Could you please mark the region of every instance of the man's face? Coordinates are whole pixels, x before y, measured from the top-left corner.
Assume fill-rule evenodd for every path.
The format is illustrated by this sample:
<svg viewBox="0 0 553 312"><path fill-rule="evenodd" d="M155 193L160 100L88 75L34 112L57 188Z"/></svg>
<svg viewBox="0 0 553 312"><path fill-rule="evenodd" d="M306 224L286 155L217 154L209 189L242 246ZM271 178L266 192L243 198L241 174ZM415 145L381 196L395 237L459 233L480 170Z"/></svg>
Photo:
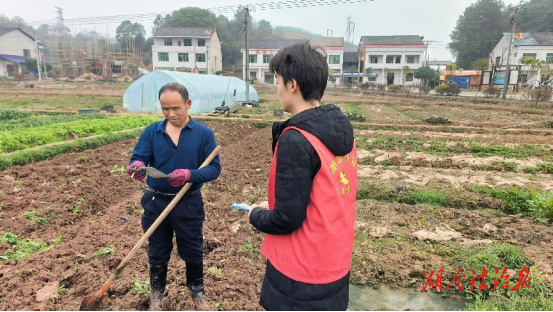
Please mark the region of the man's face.
<svg viewBox="0 0 553 312"><path fill-rule="evenodd" d="M164 91L161 96L160 99L162 110L165 116L172 126L181 127L187 122L188 118L188 110L191 108L192 104L190 100L185 101L179 93L175 91Z"/></svg>
<svg viewBox="0 0 553 312"><path fill-rule="evenodd" d="M277 93L279 100L280 104L284 111L289 112L294 103L294 95L291 87L293 83L293 82L290 81L286 84L284 84L284 81L282 76L277 74L277 80L278 84Z"/></svg>

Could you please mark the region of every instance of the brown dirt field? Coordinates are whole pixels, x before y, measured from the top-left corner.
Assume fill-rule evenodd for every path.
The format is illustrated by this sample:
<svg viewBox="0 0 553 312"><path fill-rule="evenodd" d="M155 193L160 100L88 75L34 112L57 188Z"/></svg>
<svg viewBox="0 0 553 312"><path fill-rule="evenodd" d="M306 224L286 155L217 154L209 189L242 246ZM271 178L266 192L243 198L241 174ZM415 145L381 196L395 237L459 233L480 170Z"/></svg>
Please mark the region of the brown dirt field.
<svg viewBox="0 0 553 312"><path fill-rule="evenodd" d="M77 309L83 296L93 295L141 235L140 210L141 186L122 173L110 173L114 165L123 166L127 163L135 141L128 140L90 151L60 156L50 160L21 167L15 167L2 172L0 202L5 204L2 211L3 231L11 231L22 236L51 242L54 238L63 235L63 243L50 250L32 255L17 264L13 262L0 265L0 310L46 310ZM206 217L204 232L206 239L205 271L213 267L222 268L222 276L206 274L207 301L226 310L259 310L258 300L265 264L259 254L240 249L250 238L254 247L260 247L262 236L251 231L245 213L229 208L231 202L246 201L262 201L265 197L265 188L270 157L270 129L259 130L248 125L211 123L222 147L223 172L219 180L207 186L204 190ZM148 278L146 249L144 247L123 273L112 289L108 308L115 310L142 310L147 308L147 296L133 293L131 286L136 281L143 283ZM184 263L174 252L170 265L166 301L170 310L193 310L194 306L186 288L181 284L184 279ZM35 302L36 291L53 282L63 282L67 288L56 301ZM45 213L56 212L49 225L31 225L22 213L32 209ZM101 248L112 245L117 248L116 254L105 259L93 258L93 254ZM79 204L78 216L71 212ZM84 163L80 161L81 155L88 158ZM128 210L134 204L138 208L133 211ZM235 233L230 229L239 227Z"/></svg>

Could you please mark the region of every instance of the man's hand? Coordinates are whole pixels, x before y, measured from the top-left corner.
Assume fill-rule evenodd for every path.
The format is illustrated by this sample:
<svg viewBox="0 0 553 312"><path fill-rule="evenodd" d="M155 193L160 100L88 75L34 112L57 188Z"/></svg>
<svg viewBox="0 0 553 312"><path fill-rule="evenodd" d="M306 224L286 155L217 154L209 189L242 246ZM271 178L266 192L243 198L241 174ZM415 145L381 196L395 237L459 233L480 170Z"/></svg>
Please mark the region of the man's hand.
<svg viewBox="0 0 553 312"><path fill-rule="evenodd" d="M268 201L264 201L256 205L252 205L250 211L249 209L248 218L249 219L254 208L258 208L267 209L267 210L269 209L269 205Z"/></svg>
<svg viewBox="0 0 553 312"><path fill-rule="evenodd" d="M127 171L128 175L132 176L135 180L139 181L143 181L144 177L145 179L145 174L144 172L136 171L132 170L135 168L145 167L145 165L143 162L139 161L134 161L132 164L127 167Z"/></svg>
<svg viewBox="0 0 553 312"><path fill-rule="evenodd" d="M191 175L190 171L187 169L177 169L170 173L172 177L166 180L168 184L169 184L175 188L184 186L190 179Z"/></svg>

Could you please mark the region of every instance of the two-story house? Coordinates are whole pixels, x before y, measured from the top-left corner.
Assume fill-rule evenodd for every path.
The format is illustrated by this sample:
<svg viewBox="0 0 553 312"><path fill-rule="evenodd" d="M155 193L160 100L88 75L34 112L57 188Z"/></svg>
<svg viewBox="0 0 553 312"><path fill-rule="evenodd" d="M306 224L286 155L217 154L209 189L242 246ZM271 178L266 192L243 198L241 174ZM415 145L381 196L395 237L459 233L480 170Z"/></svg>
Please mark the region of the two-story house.
<svg viewBox="0 0 553 312"><path fill-rule="evenodd" d="M419 79L414 78L414 72L421 67L422 67L427 47L423 41L424 37L415 35L402 35L398 36L362 36L360 46L360 54L362 66L361 72L368 68L372 68L374 72L378 76L377 83L382 84L411 85L415 85L419 84ZM403 67L409 66L409 72L404 73Z"/></svg>
<svg viewBox="0 0 553 312"><path fill-rule="evenodd" d="M324 50L329 68L332 71L338 76L342 74L344 58L344 39L341 37L317 37L317 38L301 40L262 40L249 42L249 78L252 80L257 80L272 84L277 84L276 80L274 76L270 71L269 67L269 63L272 58L280 49L293 44L303 42L309 42L314 47L322 47L321 54ZM242 47L243 65L243 77L246 77L245 68L246 59L245 52L245 47Z"/></svg>
<svg viewBox="0 0 553 312"><path fill-rule="evenodd" d="M0 76L7 77L13 77L17 74L22 74L25 61L25 58L37 58L37 50L36 41L32 34L21 28L0 28Z"/></svg>
<svg viewBox="0 0 553 312"><path fill-rule="evenodd" d="M319 46L323 48L327 55L327 61L329 68L334 74L338 76L343 73L344 53L345 52L344 39L343 37L316 37L312 39L311 38L310 42L312 46Z"/></svg>
<svg viewBox="0 0 553 312"><path fill-rule="evenodd" d="M517 68L520 69L519 74L519 82L526 83L533 85L537 85L541 80L542 69L529 67L521 63L521 59L525 57L532 57L538 60L546 61L545 67L553 68L553 32L533 33L525 33L518 30L515 35L510 62L512 71ZM504 33L501 39L490 53L490 59L495 68L495 72L506 72L506 67L509 47L511 40L511 33Z"/></svg>
<svg viewBox="0 0 553 312"><path fill-rule="evenodd" d="M249 42L249 74L246 76L246 55L244 45L241 50L243 61L243 77L247 77L252 81L256 80L271 84L276 84L277 82L274 74L270 73L269 65L270 61L279 50L295 43L309 41L307 40L258 40Z"/></svg>
<svg viewBox="0 0 553 312"><path fill-rule="evenodd" d="M165 27L156 31L153 37L154 41L152 49L153 70L182 70L202 74L215 74L222 71L222 56L221 43L215 28L181 27Z"/></svg>

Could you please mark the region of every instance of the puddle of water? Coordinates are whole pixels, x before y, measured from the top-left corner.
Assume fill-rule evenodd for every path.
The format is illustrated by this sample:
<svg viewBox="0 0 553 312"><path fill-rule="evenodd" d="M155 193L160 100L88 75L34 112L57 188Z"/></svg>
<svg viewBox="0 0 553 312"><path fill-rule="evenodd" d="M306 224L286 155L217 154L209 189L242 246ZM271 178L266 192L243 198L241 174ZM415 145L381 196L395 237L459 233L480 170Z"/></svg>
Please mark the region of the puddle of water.
<svg viewBox="0 0 553 312"><path fill-rule="evenodd" d="M348 310L355 311L368 311L381 310L384 308L394 311L402 311L409 308L417 310L430 311L457 311L466 309L466 304L470 302L466 300L458 300L450 298L443 298L440 293L432 292L429 291L425 292L418 291L411 289L395 289L382 285L377 289L370 287L363 287L350 285L350 300Z"/></svg>

